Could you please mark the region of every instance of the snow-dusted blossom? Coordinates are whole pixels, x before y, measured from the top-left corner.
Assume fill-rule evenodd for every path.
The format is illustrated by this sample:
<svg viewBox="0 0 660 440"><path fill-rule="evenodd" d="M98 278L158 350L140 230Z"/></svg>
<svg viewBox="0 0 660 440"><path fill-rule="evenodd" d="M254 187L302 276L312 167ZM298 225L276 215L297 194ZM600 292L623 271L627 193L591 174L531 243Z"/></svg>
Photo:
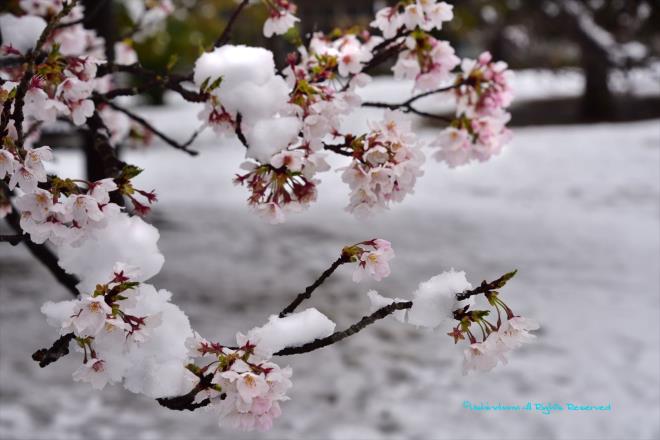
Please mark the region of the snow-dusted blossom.
<svg viewBox="0 0 660 440"><path fill-rule="evenodd" d="M88 382L95 389L99 390L103 389L110 379L105 368L105 361L93 358L80 365L78 369L73 374L74 381Z"/></svg>
<svg viewBox="0 0 660 440"><path fill-rule="evenodd" d="M77 305L74 309L73 315L66 321L62 325L63 330L72 330L76 335L81 337L94 336L104 327L108 315L112 313L112 309L106 302L104 296L98 296L94 297L86 295L81 297Z"/></svg>
<svg viewBox="0 0 660 440"><path fill-rule="evenodd" d="M79 349L83 354L82 364L73 374L74 380L88 382L95 388L101 389L108 383L124 382L126 389L153 397L162 397L186 392L192 383L185 368L188 352L184 342L193 335L187 318L179 308L169 302L171 294L163 290L158 291L152 286L134 281L132 277L138 269L119 262L105 281L97 285L92 294L82 294L76 301L48 302L41 308L50 324L59 329L62 334L72 332Z"/></svg>
<svg viewBox="0 0 660 440"><path fill-rule="evenodd" d="M16 198L16 206L21 212L21 225L24 233L29 234L32 241L42 243L48 240L60 246L66 243L79 243L92 230L104 227L106 219L119 213L119 206L110 202L109 192L117 190L117 185L111 178L95 182L89 182L86 189L75 185L72 181L66 182L59 179L54 180L54 188L44 190L37 188L36 183L47 180L41 160L51 158L48 146L36 149L27 149L24 164L11 176L10 188L15 180L25 194Z"/></svg>

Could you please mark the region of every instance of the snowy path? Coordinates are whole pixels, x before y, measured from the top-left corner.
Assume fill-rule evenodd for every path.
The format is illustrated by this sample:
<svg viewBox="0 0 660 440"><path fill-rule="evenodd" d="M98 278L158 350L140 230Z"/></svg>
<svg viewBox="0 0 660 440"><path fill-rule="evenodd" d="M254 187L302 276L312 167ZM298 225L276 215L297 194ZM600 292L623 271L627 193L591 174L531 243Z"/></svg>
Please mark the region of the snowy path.
<svg viewBox="0 0 660 440"><path fill-rule="evenodd" d="M415 195L390 212L363 224L341 211L348 192L336 174L324 174L318 204L275 229L247 212L244 189L234 187L229 178L242 158L239 147L214 145L204 136L201 157L188 158L176 151L160 148L128 154L127 160L146 167L141 186L158 190L161 201L151 220L161 229L161 247L168 261L153 283L174 292L174 299L191 317L194 327L207 336L229 341L234 333L265 321L332 261L342 245L377 236L392 240L397 253L391 278L375 286L385 295L407 296L420 281L452 266L466 270L473 284L517 267L521 271L502 294L520 313L537 319L543 326L538 342L512 355L510 365L481 376L461 377L460 354L446 335L415 330L389 319L371 327L359 336L311 355L286 359L294 367L294 389L274 430L267 434L230 435L234 438L503 438L658 438L659 434L660 308L660 122L518 129L512 146L494 161L454 171L430 161ZM0 438L48 439L91 438L220 438L231 434L218 428L212 414L171 412L117 387L98 393L70 380L75 361L69 358L41 371L29 358L32 351L55 337L37 310L44 301L67 296L22 248L0 246ZM344 326L366 313L368 286L350 282L350 269L343 269L316 292L312 304ZM494 404L554 403L613 404L611 413L470 412L463 408L464 400ZM188 126L194 115L152 111L163 126ZM59 166L74 174L81 160L72 153L62 153ZM200 195L191 201L187 191Z"/></svg>

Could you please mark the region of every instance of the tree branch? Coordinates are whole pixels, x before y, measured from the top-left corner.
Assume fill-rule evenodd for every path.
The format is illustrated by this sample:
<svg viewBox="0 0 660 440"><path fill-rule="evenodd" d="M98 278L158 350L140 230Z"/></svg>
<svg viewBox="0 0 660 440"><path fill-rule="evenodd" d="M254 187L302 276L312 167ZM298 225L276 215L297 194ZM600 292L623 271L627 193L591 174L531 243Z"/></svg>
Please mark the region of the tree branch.
<svg viewBox="0 0 660 440"><path fill-rule="evenodd" d="M40 367L43 368L63 357L69 354L69 346L70 342L75 336L72 332L62 336L56 340L50 348L46 349L40 349L33 353L32 358L34 361L38 362Z"/></svg>
<svg viewBox="0 0 660 440"><path fill-rule="evenodd" d="M195 139L198 133L194 133L189 140L184 143L180 143L154 127L153 125L140 116L121 106L120 106L100 95L95 94L95 98L97 98L111 107L116 110L123 113L155 134L155 135L174 148L182 151L192 156L196 156L198 152L194 150L190 150L188 147Z"/></svg>
<svg viewBox="0 0 660 440"><path fill-rule="evenodd" d="M117 96L135 95L158 85L178 93L187 101L192 102L205 102L208 94L186 89L180 84L192 80L192 74L187 75L163 74L144 68L138 63L127 65L108 62L99 66L97 70L97 77L101 77L107 74L119 72L129 73L141 79L152 81L149 85L145 86L112 90L106 94L102 96L108 99Z"/></svg>
<svg viewBox="0 0 660 440"><path fill-rule="evenodd" d="M275 355L282 356L306 353L322 348L340 341L352 335L357 333L363 329L379 320L384 318L398 310L410 309L414 302L408 301L406 302L395 302L379 309L370 315L365 316L359 321L343 331L338 331L327 337L315 340L297 347L288 347L275 353Z"/></svg>
<svg viewBox="0 0 660 440"><path fill-rule="evenodd" d="M369 101L361 103L363 107L385 108L392 110L400 109L406 113L413 113L425 117L441 120L447 122L451 122L453 118L433 114L416 109L412 104L420 99L434 94L443 93L457 88L467 83L464 81L460 81L448 86L428 91L415 95L405 101L398 103L370 102Z"/></svg>
<svg viewBox="0 0 660 440"><path fill-rule="evenodd" d="M243 9L249 4L249 0L242 0L232 14L226 26L221 34L215 42L214 47L219 47L225 44L230 40L233 27Z"/></svg>
<svg viewBox="0 0 660 440"><path fill-rule="evenodd" d="M332 263L332 265L322 273L320 277L312 284L305 289L305 291L297 295L295 299L286 307L280 312L279 317L281 318L288 314L293 312L303 301L310 298L315 289L319 287L328 277L330 277L339 266L350 261L348 257L342 253L340 257Z"/></svg>

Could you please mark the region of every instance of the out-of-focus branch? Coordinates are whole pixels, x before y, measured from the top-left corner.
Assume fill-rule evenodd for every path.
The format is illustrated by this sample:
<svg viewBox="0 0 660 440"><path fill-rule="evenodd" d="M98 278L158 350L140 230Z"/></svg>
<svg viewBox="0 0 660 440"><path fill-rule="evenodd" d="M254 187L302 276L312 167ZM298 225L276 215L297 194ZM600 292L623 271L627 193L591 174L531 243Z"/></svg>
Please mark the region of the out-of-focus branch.
<svg viewBox="0 0 660 440"><path fill-rule="evenodd" d="M149 82L149 86L127 88L112 90L102 96L109 99L118 96L122 96L135 95L156 86L160 86L178 93L186 100L190 102L205 102L207 98L207 94L186 89L181 84L192 80L192 74L188 75L163 74L144 68L138 63L128 65L118 64L108 62L99 66L97 70L97 77L101 77L109 73L123 72L128 73L136 77Z"/></svg>
<svg viewBox="0 0 660 440"><path fill-rule="evenodd" d="M240 4L239 4L230 17L228 22L223 31L216 41L214 45L215 47L219 47L225 44L230 40L233 27L239 16L243 10L248 4L250 0L241 0Z"/></svg>
<svg viewBox="0 0 660 440"><path fill-rule="evenodd" d="M399 109L406 113L412 113L421 116L440 120L448 122L451 122L452 119L441 115L437 115L419 110L413 106L413 103L422 98L452 90L466 84L466 81L460 81L448 86L424 92L413 96L405 101L398 103L372 102L368 101L362 103L363 108L364 107L385 108L393 110Z"/></svg>
<svg viewBox="0 0 660 440"><path fill-rule="evenodd" d="M94 8L86 12L83 17L77 20L59 24L55 27L58 29L64 28L87 22L91 20L98 15L98 13L102 10L104 5L108 0L98 0Z"/></svg>
<svg viewBox="0 0 660 440"><path fill-rule="evenodd" d="M192 156L196 156L198 152L188 148L199 134L199 130L194 133L186 142L182 143L175 140L156 128L142 117L119 105L101 96L96 94L95 97L108 105L112 108L126 115L130 118L155 134L155 135L174 148L182 151Z"/></svg>
<svg viewBox="0 0 660 440"><path fill-rule="evenodd" d="M17 235L0 235L0 242L6 242L14 246L18 245L22 240L24 236L20 235L16 234Z"/></svg>

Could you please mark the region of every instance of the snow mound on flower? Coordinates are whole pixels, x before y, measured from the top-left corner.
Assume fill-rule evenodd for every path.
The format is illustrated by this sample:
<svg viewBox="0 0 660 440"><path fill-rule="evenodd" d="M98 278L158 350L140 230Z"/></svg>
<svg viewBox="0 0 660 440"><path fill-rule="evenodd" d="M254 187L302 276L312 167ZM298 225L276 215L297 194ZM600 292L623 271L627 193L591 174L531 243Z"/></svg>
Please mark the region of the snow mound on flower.
<svg viewBox="0 0 660 440"><path fill-rule="evenodd" d="M74 375L74 379L89 382L98 389L103 388L107 382L122 382L127 390L154 398L185 394L193 387L192 378L185 368L188 358L188 350L184 342L194 335L186 314L177 306L171 303L171 293L165 290L157 290L153 285L141 284L138 288L127 291L127 299L119 302L124 313L145 318L146 324L140 332L140 338L127 337L125 333L108 325L102 326L93 334L96 355L103 363L103 372L95 374L85 374L83 369ZM80 304L91 297L82 294L81 299L57 302L47 302L40 308L50 325L60 329L61 335L77 329L66 324L80 311ZM107 377L101 380L101 375Z"/></svg>
<svg viewBox="0 0 660 440"><path fill-rule="evenodd" d="M263 163L269 163L272 156L281 151L288 145L295 140L301 128L301 123L299 119L294 117L278 117L280 118L263 119L256 122L246 134L246 138L249 146L247 156L254 158Z"/></svg>
<svg viewBox="0 0 660 440"><path fill-rule="evenodd" d="M222 76L222 84L228 88L233 88L245 82L249 82L263 85L274 75L275 65L272 52L262 48L239 45L225 45L210 52L202 54L195 63L194 74L193 78L196 85L201 86L206 79L210 84Z"/></svg>
<svg viewBox="0 0 660 440"><path fill-rule="evenodd" d="M115 263L123 262L140 268L140 274L136 276L136 281L146 281L158 273L164 262L164 257L160 252L157 245L160 235L156 228L137 217L131 217L124 213L119 213L108 218L106 228L92 231L89 238L79 246L63 245L57 248L59 260L58 264L66 271L77 276L81 280L77 287L81 292L91 293L97 284L109 281L108 276L112 274Z"/></svg>
<svg viewBox="0 0 660 440"><path fill-rule="evenodd" d="M132 348L126 355L129 365L124 374L124 385L126 389L135 393L140 393L155 398L184 394L189 391L192 386L185 368L188 358L188 350L185 344L186 340L194 335L188 318L182 310L174 304L170 303L171 293L162 289L157 291L154 287L148 284L140 285L139 299L136 306L126 311L137 316L160 314L160 324L150 330L148 339Z"/></svg>
<svg viewBox="0 0 660 440"><path fill-rule="evenodd" d="M295 138L301 129L301 122L296 118L283 115L287 111L290 88L283 77L276 75L273 53L263 48L243 46L226 45L203 54L196 60L193 78L197 86L209 86L221 79L219 86L209 91L232 117L237 119L239 113L242 119L241 128L246 137L248 145L247 156L268 164L272 155L286 148Z"/></svg>
<svg viewBox="0 0 660 440"><path fill-rule="evenodd" d="M27 15L20 17L15 16L11 14L0 14L0 32L2 36L2 46L11 46L23 53L25 53L34 48L41 34L46 26L46 22L43 18L35 16Z"/></svg>
<svg viewBox="0 0 660 440"><path fill-rule="evenodd" d="M264 325L253 329L248 332L247 339L256 345L256 351L259 355L267 357L287 347L296 347L330 335L334 332L336 324L315 308L309 308L303 311L291 314L281 318L276 315L271 315L268 322Z"/></svg>
<svg viewBox="0 0 660 440"><path fill-rule="evenodd" d="M407 311L408 323L419 326L434 328L453 318L452 313L455 310L473 302L472 298L462 301L456 301L456 294L472 288L471 284L467 280L464 271L457 272L452 269L435 276L424 282L420 283L418 288L413 294L413 306Z"/></svg>
<svg viewBox="0 0 660 440"><path fill-rule="evenodd" d="M208 87L221 77L221 84L210 92L217 97L224 108L232 114L240 113L244 120L251 121L256 121L262 118L270 118L285 107L288 100L289 88L284 79L276 75L272 52L262 48L227 45L201 55L196 62L193 77L195 84L200 87L205 83Z"/></svg>

